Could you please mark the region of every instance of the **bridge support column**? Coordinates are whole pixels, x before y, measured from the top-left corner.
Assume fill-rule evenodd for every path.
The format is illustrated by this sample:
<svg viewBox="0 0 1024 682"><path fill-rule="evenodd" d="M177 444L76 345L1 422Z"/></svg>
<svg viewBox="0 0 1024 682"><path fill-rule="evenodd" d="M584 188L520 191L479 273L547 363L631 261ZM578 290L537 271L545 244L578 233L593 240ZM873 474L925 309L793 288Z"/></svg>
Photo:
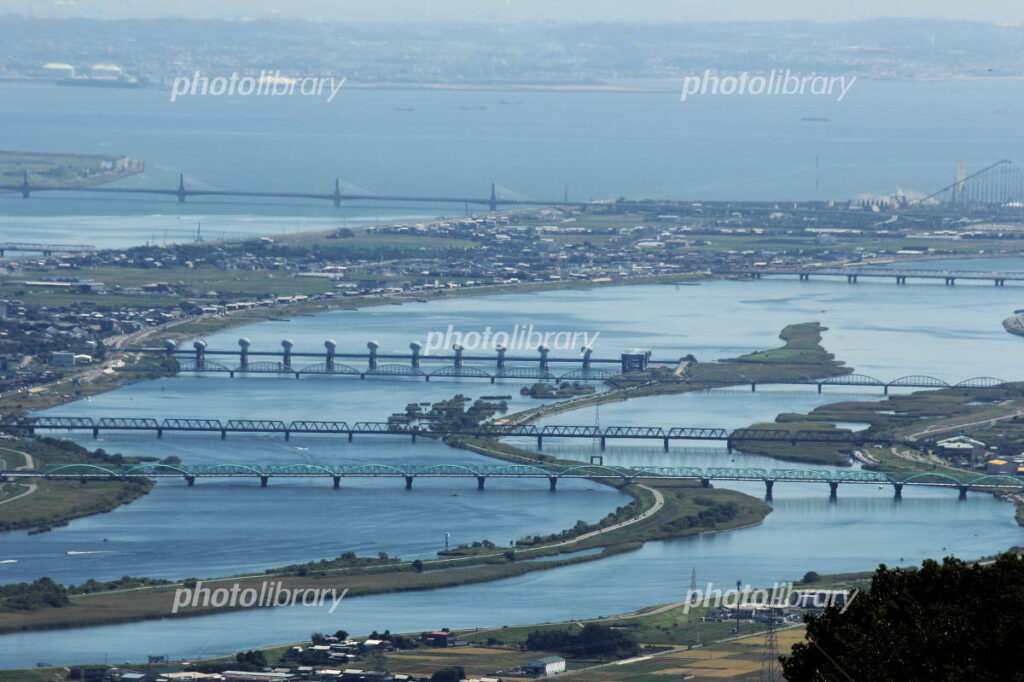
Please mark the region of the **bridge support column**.
<svg viewBox="0 0 1024 682"><path fill-rule="evenodd" d="M753 382L751 384L751 390L752 392L756 392L756 384L757 383Z"/></svg>
<svg viewBox="0 0 1024 682"><path fill-rule="evenodd" d="M411 433L411 441L412 443L416 443L417 435L415 431L414 431L412 432Z"/></svg>
<svg viewBox="0 0 1024 682"><path fill-rule="evenodd" d="M710 479L705 478L701 478L703 479L700 479L701 486L705 488L709 488L711 487L711 483Z"/></svg>
<svg viewBox="0 0 1024 682"><path fill-rule="evenodd" d="M549 490L553 492L556 491L558 478L550 475L549 480Z"/></svg>
<svg viewBox="0 0 1024 682"><path fill-rule="evenodd" d="M158 428L156 432L157 436L158 439L162 439L163 434L163 430L162 428Z"/></svg>
<svg viewBox="0 0 1024 682"><path fill-rule="evenodd" d="M959 500L966 500L967 498L968 486L958 486L959 494Z"/></svg>
<svg viewBox="0 0 1024 682"><path fill-rule="evenodd" d="M590 455L589 460L590 465L603 465L603 456L599 455Z"/></svg>
<svg viewBox="0 0 1024 682"><path fill-rule="evenodd" d="M799 280L802 281L809 281L809 274L807 273L800 273L799 276Z"/></svg>
<svg viewBox="0 0 1024 682"><path fill-rule="evenodd" d="M732 454L734 451L734 446L733 442L731 438L730 438L726 440L727 452L727 453Z"/></svg>
<svg viewBox="0 0 1024 682"><path fill-rule="evenodd" d="M226 438L226 430L221 430L220 433L220 438L223 440L227 439Z"/></svg>
<svg viewBox="0 0 1024 682"><path fill-rule="evenodd" d="M603 452L606 448L606 439L604 436L600 437L600 448Z"/></svg>
<svg viewBox="0 0 1024 682"><path fill-rule="evenodd" d="M817 386L817 393L820 394L822 393L823 385L820 383L818 383Z"/></svg>
<svg viewBox="0 0 1024 682"><path fill-rule="evenodd" d="M263 475L261 476L260 477L260 481L261 487L266 488L268 485L269 480L269 476Z"/></svg>
<svg viewBox="0 0 1024 682"><path fill-rule="evenodd" d="M481 491L485 489L485 483L486 477L482 476L477 476L477 489Z"/></svg>
<svg viewBox="0 0 1024 682"><path fill-rule="evenodd" d="M290 432L289 430L285 430L284 433L284 437L286 441L290 441Z"/></svg>
<svg viewBox="0 0 1024 682"><path fill-rule="evenodd" d="M903 483L894 483L894 499L902 499L902 495Z"/></svg>
<svg viewBox="0 0 1024 682"><path fill-rule="evenodd" d="M184 478L186 482L188 487L193 487L195 483L195 476L191 475L185 475Z"/></svg>
<svg viewBox="0 0 1024 682"><path fill-rule="evenodd" d="M858 281L858 276L856 275L847 275L848 284L849 283L857 283Z"/></svg>
<svg viewBox="0 0 1024 682"><path fill-rule="evenodd" d="M347 433L348 439L348 441L351 442L353 441L353 433L354 432L350 431Z"/></svg>
<svg viewBox="0 0 1024 682"><path fill-rule="evenodd" d="M883 386L883 395L886 395L886 397L889 393L889 385L887 384Z"/></svg>
<svg viewBox="0 0 1024 682"><path fill-rule="evenodd" d="M765 480L764 482L766 487L765 498L767 500L772 500L773 487L774 481L770 480Z"/></svg>
<svg viewBox="0 0 1024 682"><path fill-rule="evenodd" d="M407 476L409 475L405 476L405 489L407 490L411 490L412 488L413 480L414 476Z"/></svg>
<svg viewBox="0 0 1024 682"><path fill-rule="evenodd" d="M94 439L97 439L99 434L99 429L95 426L92 430L92 434Z"/></svg>
<svg viewBox="0 0 1024 682"><path fill-rule="evenodd" d="M837 499L837 491L839 483L834 481L833 482L829 482L830 492L829 496L831 500Z"/></svg>
<svg viewBox="0 0 1024 682"><path fill-rule="evenodd" d="M666 453L669 449L669 440L667 437L663 439L663 449Z"/></svg>
<svg viewBox="0 0 1024 682"><path fill-rule="evenodd" d="M541 436L537 436L537 449L541 451L543 444L543 437Z"/></svg>
<svg viewBox="0 0 1024 682"><path fill-rule="evenodd" d="M333 481L333 488L337 490L338 489L340 489L340 485L341 477L339 476L334 476L332 477Z"/></svg>

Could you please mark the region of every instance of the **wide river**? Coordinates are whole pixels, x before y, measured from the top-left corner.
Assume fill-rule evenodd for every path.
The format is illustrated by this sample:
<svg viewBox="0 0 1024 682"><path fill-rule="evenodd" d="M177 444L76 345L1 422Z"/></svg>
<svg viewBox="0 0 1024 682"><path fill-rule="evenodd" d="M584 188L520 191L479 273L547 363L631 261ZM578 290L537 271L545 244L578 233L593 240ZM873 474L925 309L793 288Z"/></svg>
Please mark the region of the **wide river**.
<svg viewBox="0 0 1024 682"><path fill-rule="evenodd" d="M144 659L149 653L188 658L301 639L314 630L391 631L493 626L605 615L681 598L696 567L699 582L769 584L799 578L809 569L825 573L913 563L947 554L975 559L1024 541L1010 505L980 493L961 501L949 489L907 488L898 504L887 487L842 485L833 503L824 484L779 484L766 523L747 529L648 545L636 552L504 581L436 591L347 599L334 614L304 607L246 611L198 619L158 621L48 633L0 636L0 667ZM356 351L376 339L384 352L400 351L434 331L510 330L514 325L598 334L595 355L614 356L627 347L649 348L660 358L690 354L708 360L775 346L780 328L794 322L819 321L829 328L824 345L859 372L888 380L917 373L955 382L977 376L1020 378L1016 361L1024 341L1003 332L999 321L1021 303L1015 286L910 284L769 279L754 283L719 281L693 286L625 287L461 299L304 316L207 337L210 349L232 349L241 334L251 339L254 349L277 349L282 338L294 339L297 351L319 351L326 338L336 339L340 351ZM161 483L147 496L114 512L79 520L45 534L8 533L0 537L0 567L0 584L46 576L65 582L143 575L179 578L248 572L355 551L366 555L382 550L406 558L429 557L442 547L447 532L455 543L487 538L501 544L530 533L555 531L582 519L595 521L629 498L601 485L564 480L554 494L540 481L489 480L486 492L460 480L417 481L409 492L395 479L346 480L339 491L322 479L272 480L267 490L248 479ZM532 403L510 382L329 379L182 377L140 383L48 411L55 415L380 420L410 402L511 393L513 410ZM126 454L174 455L193 463L489 462L484 458L435 443L364 437L347 444L343 439L217 436L102 434L98 442L83 434L80 443ZM740 426L849 397L848 389L831 388L819 396L813 388L757 391L728 390L641 399L558 415L551 423ZM653 447L615 443L604 453L608 464L788 467L793 465L713 447ZM545 451L583 459L597 447L590 442L546 442ZM950 267L1024 270L1020 260L949 262ZM763 485L727 484L760 497ZM854 397L877 400L880 392L866 389Z"/></svg>

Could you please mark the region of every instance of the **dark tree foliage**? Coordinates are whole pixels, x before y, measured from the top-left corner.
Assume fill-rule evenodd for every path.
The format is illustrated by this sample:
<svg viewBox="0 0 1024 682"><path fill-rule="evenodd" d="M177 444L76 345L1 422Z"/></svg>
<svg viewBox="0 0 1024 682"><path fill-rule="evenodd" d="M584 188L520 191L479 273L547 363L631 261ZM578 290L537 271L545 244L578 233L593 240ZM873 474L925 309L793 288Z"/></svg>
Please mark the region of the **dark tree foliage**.
<svg viewBox="0 0 1024 682"><path fill-rule="evenodd" d="M589 623L577 631L565 629L532 631L527 637L525 645L528 650L556 651L570 657L588 657L621 658L634 655L640 651L637 639L631 634L597 623Z"/></svg>
<svg viewBox="0 0 1024 682"><path fill-rule="evenodd" d="M925 562L920 569L888 569L883 565L874 573L869 590L857 595L843 614L838 606L829 607L822 615L806 617L808 642L795 645L790 655L780 657L786 679L794 682L844 680L956 682L1007 682L1024 680L1024 638L1020 635L1024 620L1024 557L1003 553L992 564L969 566L955 558Z"/></svg>
<svg viewBox="0 0 1024 682"><path fill-rule="evenodd" d="M453 666L440 669L433 673L430 679L433 682L459 682L465 678L465 672L463 668L459 666Z"/></svg>
<svg viewBox="0 0 1024 682"><path fill-rule="evenodd" d="M69 601L67 590L61 585L46 577L42 577L30 583L23 583L4 585L0 586L0 611L13 610L35 610L47 607L59 607L67 605Z"/></svg>

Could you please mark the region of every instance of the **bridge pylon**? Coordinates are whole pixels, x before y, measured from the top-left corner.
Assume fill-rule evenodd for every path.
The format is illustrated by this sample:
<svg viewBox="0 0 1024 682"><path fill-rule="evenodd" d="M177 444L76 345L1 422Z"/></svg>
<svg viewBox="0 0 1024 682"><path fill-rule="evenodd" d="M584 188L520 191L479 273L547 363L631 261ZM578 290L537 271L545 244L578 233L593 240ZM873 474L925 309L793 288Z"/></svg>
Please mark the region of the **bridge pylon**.
<svg viewBox="0 0 1024 682"><path fill-rule="evenodd" d="M497 206L496 185L492 181L491 186L489 201L488 205L491 212L497 211Z"/></svg>
<svg viewBox="0 0 1024 682"><path fill-rule="evenodd" d="M179 184L177 190L177 196L179 203L184 203L186 199L186 192L184 184L183 173L179 175Z"/></svg>
<svg viewBox="0 0 1024 682"><path fill-rule="evenodd" d="M340 182L338 178L335 179L333 196L332 198L334 206L337 208L341 206L341 201L342 201L340 189Z"/></svg>
<svg viewBox="0 0 1024 682"><path fill-rule="evenodd" d="M29 198L30 194L30 186L28 177L28 173L27 169L23 170L23 175L22 182L20 187L20 191L23 198Z"/></svg>

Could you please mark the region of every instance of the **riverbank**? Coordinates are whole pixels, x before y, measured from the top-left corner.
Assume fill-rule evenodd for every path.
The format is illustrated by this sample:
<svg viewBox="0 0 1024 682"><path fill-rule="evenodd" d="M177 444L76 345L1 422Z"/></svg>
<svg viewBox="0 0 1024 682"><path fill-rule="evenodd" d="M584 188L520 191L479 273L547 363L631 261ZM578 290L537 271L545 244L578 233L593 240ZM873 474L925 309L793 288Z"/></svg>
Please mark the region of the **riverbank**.
<svg viewBox="0 0 1024 682"><path fill-rule="evenodd" d="M89 187L115 181L144 171L145 165L142 160L126 156L116 156L58 153L0 151L0 185L21 184L27 176L30 187L41 188L52 186L75 187ZM18 190L0 190L0 193L14 192Z"/></svg>
<svg viewBox="0 0 1024 682"><path fill-rule="evenodd" d="M630 486L632 494L643 503L636 515L575 537L534 538L537 542L507 550L495 548L494 553L409 562L399 561L366 567L317 570L318 561L290 568L288 573L277 568L258 575L233 576L203 580L204 585L230 584L259 589L262 584L272 581L289 590L324 589L347 590L347 597L442 588L506 579L533 572L598 560L639 548L644 541L675 538L749 526L760 522L770 510L766 504L736 491L705 489L694 483L644 481ZM200 616L239 610L244 607L203 607L172 612L175 590L191 585L184 582L118 591L71 596L69 605L32 610L0 612L0 633L47 629L64 629L174 617ZM562 554L571 555L562 559L537 560ZM598 548L602 551L581 556L577 553Z"/></svg>
<svg viewBox="0 0 1024 682"><path fill-rule="evenodd" d="M261 309L206 315L152 327L115 340L113 347L101 365L88 367L32 391L0 395L0 413L10 416L53 407L122 387L133 382L171 374L158 363L162 356L124 352L123 347L145 345L159 349L165 341L172 341L181 346L196 338L267 321L334 311L355 311L366 308L459 298L598 288L613 286L632 286L697 281L709 277L700 273L628 278L613 280L588 280L545 282L530 282L497 286L471 287L419 293L415 296L400 294L371 295L277 304Z"/></svg>
<svg viewBox="0 0 1024 682"><path fill-rule="evenodd" d="M32 479L25 482L11 482L0 485L0 532L20 530L27 530L31 533L45 532L66 524L73 519L109 512L148 493L154 485L153 480L137 479L122 481L97 480L83 481ZM69 441L44 438L36 440L4 440L0 452L6 470L14 470L43 467L74 462L109 464L120 461L119 457L102 455L87 450Z"/></svg>

